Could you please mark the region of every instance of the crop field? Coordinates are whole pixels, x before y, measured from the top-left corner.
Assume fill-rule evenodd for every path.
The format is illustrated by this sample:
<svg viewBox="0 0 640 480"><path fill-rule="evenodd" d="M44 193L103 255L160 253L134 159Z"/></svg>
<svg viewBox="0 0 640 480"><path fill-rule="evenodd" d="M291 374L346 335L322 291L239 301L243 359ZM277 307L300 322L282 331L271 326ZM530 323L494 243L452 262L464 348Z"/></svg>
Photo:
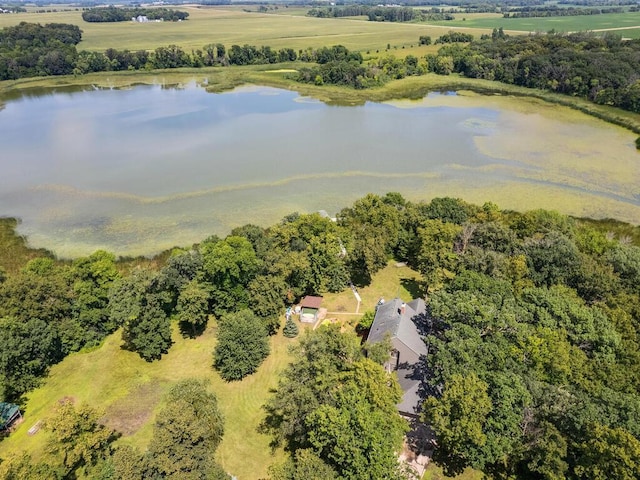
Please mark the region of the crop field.
<svg viewBox="0 0 640 480"><path fill-rule="evenodd" d="M294 11L291 16L278 10L278 14L268 13L248 12L236 7L211 7L179 6L180 10L189 11L189 20L183 22L141 23L128 22L110 23L89 23L82 20L80 11L70 11L0 15L0 27L15 25L22 21L41 23L61 22L78 25L83 31L83 40L79 46L80 50L104 51L109 48L136 50L152 50L160 46L175 44L187 50L202 48L205 44L220 43L229 46L233 44L268 45L275 49L286 47L300 49L341 44L352 50L365 51L385 50L388 45L399 49L417 45L419 36L429 35L435 38L448 31L448 27L409 23L372 22L350 19L321 19L303 16L301 11ZM490 32L490 30L478 30L477 35Z"/></svg>
<svg viewBox="0 0 640 480"><path fill-rule="evenodd" d="M624 37L633 38L640 38L640 12L628 12L627 13L537 18L505 18L500 14L455 14L456 19L452 21L432 22L438 25L449 26L453 29L463 27L486 29L501 28L507 31L538 32L546 32L554 29L559 32L588 31L611 31Z"/></svg>

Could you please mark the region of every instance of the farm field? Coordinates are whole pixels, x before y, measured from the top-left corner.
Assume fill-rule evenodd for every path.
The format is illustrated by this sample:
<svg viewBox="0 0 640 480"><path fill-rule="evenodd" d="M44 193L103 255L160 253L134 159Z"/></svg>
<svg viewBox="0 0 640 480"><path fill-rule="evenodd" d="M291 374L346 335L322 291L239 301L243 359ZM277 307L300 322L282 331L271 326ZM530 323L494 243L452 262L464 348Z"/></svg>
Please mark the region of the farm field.
<svg viewBox="0 0 640 480"><path fill-rule="evenodd" d="M485 29L502 28L506 31L539 32L546 32L554 29L559 32L586 31L612 31L624 37L633 38L640 38L640 12L633 12L629 13L557 17L535 18L505 18L500 14L468 14L460 13L455 15L456 19L452 21L440 22L430 22L438 25L459 28L463 27Z"/></svg>
<svg viewBox="0 0 640 480"><path fill-rule="evenodd" d="M41 429L34 435L28 435L27 430L39 421L48 418L61 398L72 398L77 404L86 403L102 411L104 424L124 434L117 442L144 449L150 440L155 416L164 406L161 400L171 387L181 380L187 378L207 379L210 383L210 391L215 392L226 421L224 437L217 451L217 459L226 470L241 480L266 478L268 465L285 458L282 450L273 451L269 445L270 437L257 431L263 416L262 406L269 395L269 390L277 385L278 374L291 359L287 347L297 340L288 339L279 334L271 337L271 353L256 373L239 382L225 382L212 368L212 352L215 346L217 328L211 321L205 333L196 339L183 339L175 328L171 350L158 361L150 363L144 361L137 354L120 349L120 330L108 337L98 349L89 352L72 354L59 364L54 366L42 386L29 394L22 423L14 433L0 443L0 456L4 458L21 451L28 451L37 458L45 448L47 432ZM407 267L398 268L392 263L375 275L372 284L360 291L364 302L360 312L371 310L380 296L391 298L397 295L407 301L417 294L416 273ZM343 293L326 296L324 304L330 311L355 311L355 303L351 290L346 289ZM355 324L353 316L344 315L341 320ZM301 325L301 330L312 327Z"/></svg>
<svg viewBox="0 0 640 480"><path fill-rule="evenodd" d="M352 50L364 51L371 50L384 50L387 45L398 48L416 46L420 35L429 35L435 38L448 31L448 27L409 23L382 23L348 19L321 19L302 16L296 11L293 15L250 12L231 7L208 7L180 6L179 9L189 12L189 18L186 22L140 23L127 22L113 23L89 23L82 20L80 11L68 11L45 13L27 13L7 15L0 15L0 28L17 24L23 21L37 23L68 23L80 26L83 32L83 41L78 45L79 50L103 51L109 48L136 50L152 50L158 47L174 44L188 50L202 48L205 44L220 43L230 46L234 44L267 45L275 49L288 48L301 49L341 44ZM479 35L491 31L481 29L473 32Z"/></svg>

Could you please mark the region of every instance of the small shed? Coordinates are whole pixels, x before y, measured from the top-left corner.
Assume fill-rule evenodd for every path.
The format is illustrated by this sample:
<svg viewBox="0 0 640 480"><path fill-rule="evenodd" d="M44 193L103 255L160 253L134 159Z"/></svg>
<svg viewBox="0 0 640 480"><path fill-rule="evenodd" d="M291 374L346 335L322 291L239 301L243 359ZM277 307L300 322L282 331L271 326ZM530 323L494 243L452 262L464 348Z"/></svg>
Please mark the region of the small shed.
<svg viewBox="0 0 640 480"><path fill-rule="evenodd" d="M300 315L300 321L306 323L315 323L318 318L318 314L321 304L324 298L320 296L305 296L300 303L301 310Z"/></svg>
<svg viewBox="0 0 640 480"><path fill-rule="evenodd" d="M0 431L7 430L18 418L22 418L21 415L19 406L14 404L0 402Z"/></svg>

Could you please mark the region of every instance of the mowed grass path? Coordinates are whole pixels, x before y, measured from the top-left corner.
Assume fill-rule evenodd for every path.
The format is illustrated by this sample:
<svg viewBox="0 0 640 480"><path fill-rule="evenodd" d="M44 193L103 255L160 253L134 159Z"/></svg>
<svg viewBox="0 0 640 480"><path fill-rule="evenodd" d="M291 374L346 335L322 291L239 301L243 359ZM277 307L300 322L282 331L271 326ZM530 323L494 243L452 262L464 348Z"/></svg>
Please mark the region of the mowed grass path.
<svg viewBox="0 0 640 480"><path fill-rule="evenodd" d="M78 47L79 50L103 51L109 48L136 50L152 50L158 47L173 44L180 46L188 51L201 48L209 43L221 43L229 47L234 44L267 45L275 49L284 48L301 49L341 44L352 50L365 51L384 50L388 44L394 47L417 45L420 35L429 35L436 38L448 30L440 26L430 26L412 23L371 22L351 19L321 19L296 15L247 12L234 8L179 6L178 9L190 12L189 20L183 22L143 23L124 22L112 23L89 23L82 20L80 11L0 15L0 27L15 25L22 21L45 24L55 22L76 24L83 30L83 40ZM477 34L486 33L491 31L479 30Z"/></svg>
<svg viewBox="0 0 640 480"><path fill-rule="evenodd" d="M184 339L174 330L173 339L175 343L161 360L149 363L142 360L137 354L120 349L121 335L119 331L108 337L100 348L90 352L73 354L57 365L53 366L42 386L29 394L24 413L24 420L14 433L0 442L0 457L4 458L22 451L30 452L36 458L43 454L48 432L41 430L31 437L26 433L34 424L49 417L61 399L70 398L79 404L84 402L102 411L103 423L123 434L117 443L134 445L144 450L151 438L155 416L164 405L162 400L168 390L179 381L186 378L207 379L210 383L210 391L215 392L226 420L224 438L217 452L217 458L226 470L241 480L266 478L269 465L284 458L286 454L281 450L273 451L269 445L271 437L257 431L264 416L263 406L278 381L278 375L292 359L287 348L297 340L284 338L281 333L271 338L271 353L256 373L239 382L224 382L212 367L212 352L215 346L217 329L213 321L204 334L196 339ZM399 296L408 301L416 295L418 274L407 267L397 268L394 261L389 266L376 274L371 285L360 290L363 301L360 312L372 309L381 295L388 299ZM356 304L350 289L338 294L326 295L324 305L331 311L353 312ZM351 323L355 317L345 315L343 319ZM301 330L312 326L301 324Z"/></svg>
<svg viewBox="0 0 640 480"><path fill-rule="evenodd" d="M432 23L444 26L448 26L452 28L469 27L483 29L502 28L509 31L536 32L547 32L553 29L559 32L590 31L610 30L624 37L637 38L640 34L640 12L626 12L628 13L556 17L534 18L505 18L500 14L455 14L456 19L452 21Z"/></svg>

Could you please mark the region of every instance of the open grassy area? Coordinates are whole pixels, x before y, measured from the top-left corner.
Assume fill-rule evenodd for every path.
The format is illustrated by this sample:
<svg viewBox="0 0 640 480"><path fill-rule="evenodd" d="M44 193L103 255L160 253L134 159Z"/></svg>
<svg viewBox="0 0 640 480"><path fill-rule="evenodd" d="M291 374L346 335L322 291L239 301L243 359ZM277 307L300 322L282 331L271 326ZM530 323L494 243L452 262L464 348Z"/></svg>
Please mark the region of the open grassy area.
<svg viewBox="0 0 640 480"><path fill-rule="evenodd" d="M136 354L121 349L120 331L107 338L101 347L91 352L73 354L52 369L43 386L30 393L25 410L24 421L16 431L0 443L0 457L26 449L37 457L43 450L47 433L41 430L33 436L26 434L30 427L49 416L60 399L69 397L80 403L84 402L103 411L105 424L123 433L118 441L144 448L151 438L154 418L163 405L161 400L170 387L182 379L191 377L208 379L211 384L210 390L217 394L221 410L226 418L224 439L217 452L218 458L222 465L241 480L265 477L269 464L285 454L281 452L272 452L269 446L270 437L256 431L263 415L261 407L269 394L269 389L276 385L278 372L289 362L287 348L291 341L279 335L271 338L271 354L255 374L239 382L225 383L212 368L212 353L216 339L216 325L211 325L202 336L196 339L184 339L174 330L174 344L169 353L159 361L147 363Z"/></svg>
<svg viewBox="0 0 640 480"><path fill-rule="evenodd" d="M535 32L547 32L553 29L559 32L610 30L624 37L635 38L640 34L640 12L625 12L627 13L591 15L531 18L504 18L502 14L467 14L461 13L455 14L456 19L452 21L434 22L429 23L445 26L449 26L453 29L462 27L484 29L502 28L506 31Z"/></svg>
<svg viewBox="0 0 640 480"><path fill-rule="evenodd" d="M188 50L202 48L205 44L220 43L230 46L234 44L268 45L275 49L286 47L300 49L341 44L350 49L362 51L384 50L389 43L393 47L409 47L418 43L419 35L430 35L435 38L443 33L443 27L407 23L371 22L348 19L321 19L303 16L298 12L280 14L247 12L237 7L208 7L180 6L179 10L189 11L189 19L183 22L143 23L124 22L112 23L89 23L82 20L80 11L68 11L44 13L25 13L0 16L0 28L24 21L44 24L54 22L76 24L83 30L83 40L77 48L81 50L103 51L109 48L136 50L152 50L158 47L176 44Z"/></svg>
<svg viewBox="0 0 640 480"><path fill-rule="evenodd" d="M405 301L409 301L415 298L424 296L423 288L420 282L420 274L407 266L397 266L396 261L391 261L387 267L376 274L371 284L365 287L359 288L358 292L362 300L359 310L359 314L374 310L375 306L380 298L388 300L397 297ZM339 293L328 293L324 295L323 307L328 308L327 319L334 318L339 320L343 325L353 327L358 323L360 315L355 315L357 302L352 291L348 289Z"/></svg>

